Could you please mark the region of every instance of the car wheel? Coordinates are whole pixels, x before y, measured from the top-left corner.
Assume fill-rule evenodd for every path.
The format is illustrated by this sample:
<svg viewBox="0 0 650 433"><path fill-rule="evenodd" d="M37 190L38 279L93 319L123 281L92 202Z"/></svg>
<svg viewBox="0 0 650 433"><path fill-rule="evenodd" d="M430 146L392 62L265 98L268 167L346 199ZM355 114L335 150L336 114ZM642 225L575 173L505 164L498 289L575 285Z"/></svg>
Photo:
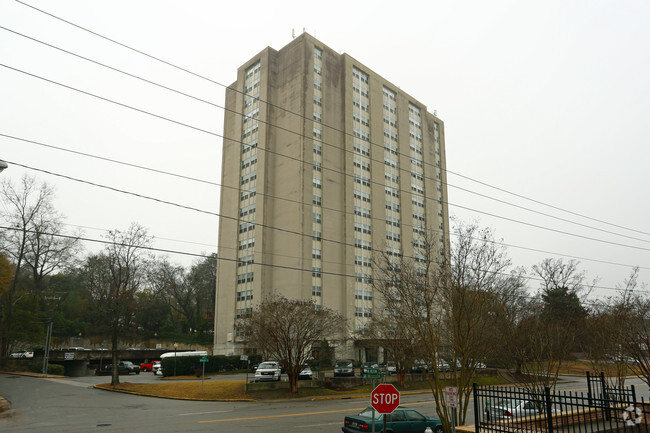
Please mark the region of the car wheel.
<svg viewBox="0 0 650 433"><path fill-rule="evenodd" d="M136 375L139 375L141 373L138 371L136 371ZM145 371L146 371L146 370L145 369Z"/></svg>
<svg viewBox="0 0 650 433"><path fill-rule="evenodd" d="M436 433L443 433L443 429L442 426L437 426L434 431Z"/></svg>

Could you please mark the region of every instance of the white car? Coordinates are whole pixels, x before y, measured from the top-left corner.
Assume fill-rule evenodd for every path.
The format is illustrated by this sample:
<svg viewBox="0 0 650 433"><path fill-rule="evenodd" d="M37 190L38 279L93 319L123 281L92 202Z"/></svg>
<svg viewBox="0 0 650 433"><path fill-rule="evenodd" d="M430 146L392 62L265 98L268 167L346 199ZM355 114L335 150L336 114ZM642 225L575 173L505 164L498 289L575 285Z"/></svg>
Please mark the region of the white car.
<svg viewBox="0 0 650 433"><path fill-rule="evenodd" d="M281 365L277 362L271 361L267 361L259 364L259 365L255 373L255 382L266 381L281 381Z"/></svg>
<svg viewBox="0 0 650 433"><path fill-rule="evenodd" d="M162 375L161 365L161 361L153 361L152 366L152 371L154 375L157 375L159 371Z"/></svg>
<svg viewBox="0 0 650 433"><path fill-rule="evenodd" d="M12 353L11 353L9 357L12 358L33 358L34 356L34 352L28 351L20 351Z"/></svg>

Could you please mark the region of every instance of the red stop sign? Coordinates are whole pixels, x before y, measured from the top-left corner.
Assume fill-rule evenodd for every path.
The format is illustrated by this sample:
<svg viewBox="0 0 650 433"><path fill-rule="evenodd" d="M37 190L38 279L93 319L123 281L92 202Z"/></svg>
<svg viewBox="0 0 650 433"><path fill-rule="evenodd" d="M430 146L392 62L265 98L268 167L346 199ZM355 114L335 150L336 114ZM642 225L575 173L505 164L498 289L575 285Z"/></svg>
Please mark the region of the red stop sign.
<svg viewBox="0 0 650 433"><path fill-rule="evenodd" d="M390 414L399 406L400 396L399 392L392 384L380 384L371 392L371 405L379 414Z"/></svg>

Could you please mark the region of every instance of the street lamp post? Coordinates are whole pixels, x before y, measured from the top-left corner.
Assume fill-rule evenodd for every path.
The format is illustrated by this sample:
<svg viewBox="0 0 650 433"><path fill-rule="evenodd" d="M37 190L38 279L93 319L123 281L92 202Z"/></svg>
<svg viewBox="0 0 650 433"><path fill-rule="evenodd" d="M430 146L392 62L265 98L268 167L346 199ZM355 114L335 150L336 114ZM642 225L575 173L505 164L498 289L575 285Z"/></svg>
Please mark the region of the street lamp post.
<svg viewBox="0 0 650 433"><path fill-rule="evenodd" d="M176 343L174 343L174 378L176 375L176 365L177 359L176 361L176 356L178 344Z"/></svg>

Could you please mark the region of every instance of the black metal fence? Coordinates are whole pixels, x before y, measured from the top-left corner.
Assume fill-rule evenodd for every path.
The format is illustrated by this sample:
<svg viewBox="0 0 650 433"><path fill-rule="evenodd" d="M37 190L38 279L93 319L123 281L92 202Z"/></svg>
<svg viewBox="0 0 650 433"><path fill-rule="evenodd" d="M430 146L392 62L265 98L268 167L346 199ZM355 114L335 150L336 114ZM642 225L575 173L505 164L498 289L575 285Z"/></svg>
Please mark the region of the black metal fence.
<svg viewBox="0 0 650 433"><path fill-rule="evenodd" d="M650 405L642 399L639 403L632 398L634 392L629 389L621 389L616 392L608 393L608 387L604 386L600 388L602 392L594 391L593 396L575 392L551 392L548 387L542 392L530 392L521 388L491 387L479 387L474 384L475 433L528 433L537 432L560 433L589 433L608 432L631 433L650 433L648 425L650 418Z"/></svg>

